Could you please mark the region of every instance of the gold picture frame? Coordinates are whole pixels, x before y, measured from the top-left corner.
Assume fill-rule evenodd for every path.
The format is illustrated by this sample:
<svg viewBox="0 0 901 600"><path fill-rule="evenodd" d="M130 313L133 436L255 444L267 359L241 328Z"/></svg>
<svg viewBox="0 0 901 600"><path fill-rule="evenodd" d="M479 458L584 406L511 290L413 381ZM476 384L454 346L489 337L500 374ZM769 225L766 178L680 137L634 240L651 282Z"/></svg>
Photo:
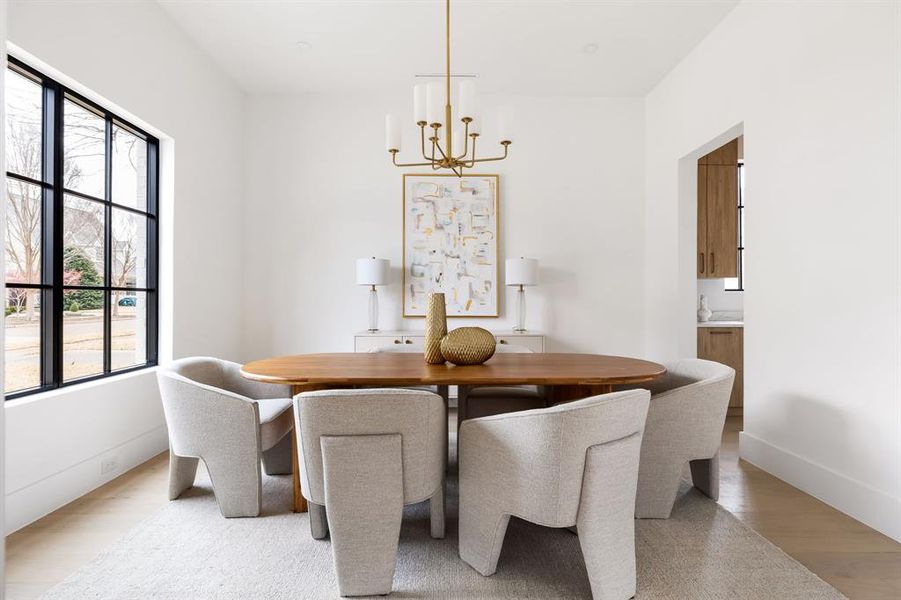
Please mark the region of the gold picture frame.
<svg viewBox="0 0 901 600"><path fill-rule="evenodd" d="M482 174L464 175L461 179L453 174L411 173L402 175L402 204L403 272L402 303L403 317L410 318L424 317L428 293L432 291L444 291L448 298L447 318L499 318L500 299L499 270L500 193L499 174ZM478 273L476 277L477 287L483 287L489 281L491 289L479 297L478 290L469 285L466 303L459 301L459 287L449 289L426 280L426 275L414 276L414 266L422 268L422 264L413 265L414 255L420 256L425 250L414 250L408 246L408 226L412 212L408 200L411 181L435 179L434 184L441 187L448 177L458 180L461 186L460 193L468 191L463 189L468 180L481 180L472 190L475 195L482 182L486 182L491 193L490 208L485 215L482 202L472 207L477 211L468 213L470 220L465 227L479 235L469 236L452 247L462 252L471 252L466 258L472 258L472 253L489 250L489 264L473 262ZM429 243L434 245L441 242L431 240L431 234L426 227L420 236L415 236L413 241L418 244ZM493 237L493 245L476 239L488 233ZM472 241L475 237L477 245L476 250L462 247ZM439 277L443 277L447 269L447 264L443 263ZM437 230L438 208L433 216ZM474 297L476 310L472 310ZM489 301L486 306L480 299ZM456 210L451 218L456 218Z"/></svg>

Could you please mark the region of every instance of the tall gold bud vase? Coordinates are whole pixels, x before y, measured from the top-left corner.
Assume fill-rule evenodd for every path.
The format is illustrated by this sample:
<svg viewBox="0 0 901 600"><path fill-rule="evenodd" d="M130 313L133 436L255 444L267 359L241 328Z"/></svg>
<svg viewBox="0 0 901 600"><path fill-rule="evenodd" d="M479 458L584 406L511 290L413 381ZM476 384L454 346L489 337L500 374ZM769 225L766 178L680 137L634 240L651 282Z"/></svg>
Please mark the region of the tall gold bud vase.
<svg viewBox="0 0 901 600"><path fill-rule="evenodd" d="M428 364L441 364L445 362L441 349L441 340L447 333L446 306L444 293L431 293L429 298L426 315L424 350L425 359Z"/></svg>

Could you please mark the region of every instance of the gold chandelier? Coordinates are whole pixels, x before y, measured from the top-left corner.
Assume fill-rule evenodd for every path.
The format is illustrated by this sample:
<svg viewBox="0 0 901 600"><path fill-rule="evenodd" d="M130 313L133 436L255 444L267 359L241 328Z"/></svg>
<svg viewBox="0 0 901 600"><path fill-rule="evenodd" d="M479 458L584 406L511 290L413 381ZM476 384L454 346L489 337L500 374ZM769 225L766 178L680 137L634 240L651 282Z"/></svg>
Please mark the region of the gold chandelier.
<svg viewBox="0 0 901 600"><path fill-rule="evenodd" d="M443 123L441 112L441 81L436 81L426 84L414 85L414 116L421 133L421 152L425 162L397 163L397 155L401 147L401 133L399 120L393 115L386 116L386 145L395 166L402 167L430 166L433 170L448 169L461 178L464 169L474 167L477 163L505 160L512 137L509 133L509 116L502 113L500 121L500 143L503 148L503 155L489 158L476 158L476 142L481 133L481 125L475 111L475 86L473 81L465 80L460 83L458 93L460 103L458 118L463 125L463 147L461 153L454 155L453 109L451 103L450 4L450 0L446 0L446 69L445 73ZM443 126L444 136L443 142L438 134ZM426 139L431 143L430 153L427 149ZM427 126L431 129L430 136L425 135Z"/></svg>

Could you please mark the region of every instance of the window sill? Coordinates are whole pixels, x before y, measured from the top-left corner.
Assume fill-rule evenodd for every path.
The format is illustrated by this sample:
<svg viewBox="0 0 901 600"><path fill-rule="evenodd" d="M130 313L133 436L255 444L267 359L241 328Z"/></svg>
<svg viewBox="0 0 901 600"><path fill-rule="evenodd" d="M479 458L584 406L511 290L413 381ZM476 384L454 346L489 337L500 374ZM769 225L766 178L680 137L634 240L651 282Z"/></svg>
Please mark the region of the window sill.
<svg viewBox="0 0 901 600"><path fill-rule="evenodd" d="M75 392L79 392L102 386L130 380L155 373L158 368L157 364L122 373L111 375L78 383L74 383L58 388L35 393L5 401L3 406L11 408Z"/></svg>

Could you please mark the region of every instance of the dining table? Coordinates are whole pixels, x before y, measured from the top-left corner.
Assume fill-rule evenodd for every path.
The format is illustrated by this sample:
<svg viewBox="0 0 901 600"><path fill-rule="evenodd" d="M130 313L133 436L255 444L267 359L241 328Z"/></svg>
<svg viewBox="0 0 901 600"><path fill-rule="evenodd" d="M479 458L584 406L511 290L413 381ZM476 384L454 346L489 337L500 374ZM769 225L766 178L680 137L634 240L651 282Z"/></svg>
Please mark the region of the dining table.
<svg viewBox="0 0 901 600"><path fill-rule="evenodd" d="M283 356L256 360L242 365L241 374L251 380L275 384L291 385L294 397L302 392L329 389L372 387L444 386L490 386L535 385L547 387L547 405L612 392L615 385L638 384L654 380L667 372L664 366L653 362L629 357L576 353L497 353L483 364L460 366L448 363L428 364L420 353L320 353ZM295 512L306 512L307 504L301 489L300 465L298 459L296 431L292 431L293 493L293 508Z"/></svg>

